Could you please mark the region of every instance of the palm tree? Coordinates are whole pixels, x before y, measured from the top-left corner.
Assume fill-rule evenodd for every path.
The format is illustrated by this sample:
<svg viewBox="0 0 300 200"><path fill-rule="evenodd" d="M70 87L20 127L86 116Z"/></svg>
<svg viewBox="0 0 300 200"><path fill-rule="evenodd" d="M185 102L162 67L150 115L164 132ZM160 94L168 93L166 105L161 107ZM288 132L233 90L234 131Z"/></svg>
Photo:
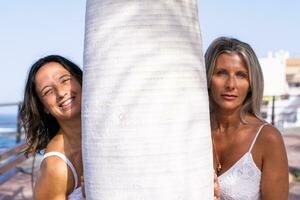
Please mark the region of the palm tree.
<svg viewBox="0 0 300 200"><path fill-rule="evenodd" d="M91 199L112 200L176 200L180 199L185 200L213 199L213 178L208 99L200 30L198 20L196 0L87 0L84 58L83 109L82 113L83 125L83 150L84 170L87 198Z"/></svg>

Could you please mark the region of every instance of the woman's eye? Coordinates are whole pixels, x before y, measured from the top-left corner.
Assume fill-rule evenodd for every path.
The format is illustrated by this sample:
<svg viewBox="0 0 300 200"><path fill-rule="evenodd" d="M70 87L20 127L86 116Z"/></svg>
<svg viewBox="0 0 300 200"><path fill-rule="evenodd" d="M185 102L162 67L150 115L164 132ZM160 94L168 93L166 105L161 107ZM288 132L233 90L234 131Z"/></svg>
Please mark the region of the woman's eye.
<svg viewBox="0 0 300 200"><path fill-rule="evenodd" d="M215 73L220 76L226 75L227 74L226 71L222 70L218 71Z"/></svg>
<svg viewBox="0 0 300 200"><path fill-rule="evenodd" d="M241 73L237 73L237 76L241 78L248 78L248 74L244 73L245 72L239 72Z"/></svg>
<svg viewBox="0 0 300 200"><path fill-rule="evenodd" d="M49 89L45 91L42 96L45 97L43 96L47 96L53 93L53 89Z"/></svg>
<svg viewBox="0 0 300 200"><path fill-rule="evenodd" d="M62 80L62 83L66 83L70 81L70 78L66 78Z"/></svg>

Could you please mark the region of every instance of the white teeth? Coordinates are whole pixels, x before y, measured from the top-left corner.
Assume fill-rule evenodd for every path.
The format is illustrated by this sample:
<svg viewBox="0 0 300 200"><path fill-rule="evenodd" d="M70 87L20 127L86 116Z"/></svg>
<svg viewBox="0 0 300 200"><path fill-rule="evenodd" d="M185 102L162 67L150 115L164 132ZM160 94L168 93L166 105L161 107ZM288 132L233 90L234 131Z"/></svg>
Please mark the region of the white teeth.
<svg viewBox="0 0 300 200"><path fill-rule="evenodd" d="M61 106L65 106L72 102L74 100L71 98L67 100L61 104Z"/></svg>

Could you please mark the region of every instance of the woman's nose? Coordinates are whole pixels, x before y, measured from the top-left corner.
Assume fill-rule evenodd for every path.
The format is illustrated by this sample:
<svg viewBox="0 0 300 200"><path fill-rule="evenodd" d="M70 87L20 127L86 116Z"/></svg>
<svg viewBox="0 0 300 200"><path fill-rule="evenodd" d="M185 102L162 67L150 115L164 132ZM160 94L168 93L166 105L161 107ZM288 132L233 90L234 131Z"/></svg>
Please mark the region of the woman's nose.
<svg viewBox="0 0 300 200"><path fill-rule="evenodd" d="M69 90L65 87L59 87L57 90L57 94L58 98L62 98L67 95L68 91Z"/></svg>
<svg viewBox="0 0 300 200"><path fill-rule="evenodd" d="M230 78L229 76L226 82L226 88L231 90L235 88L236 86L236 82L235 78L230 76Z"/></svg>

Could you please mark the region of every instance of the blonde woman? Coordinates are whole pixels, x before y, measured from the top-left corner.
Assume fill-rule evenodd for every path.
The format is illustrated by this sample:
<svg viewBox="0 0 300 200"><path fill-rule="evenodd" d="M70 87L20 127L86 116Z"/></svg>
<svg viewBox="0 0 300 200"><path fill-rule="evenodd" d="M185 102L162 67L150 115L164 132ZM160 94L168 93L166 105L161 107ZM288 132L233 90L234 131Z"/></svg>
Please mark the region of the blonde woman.
<svg viewBox="0 0 300 200"><path fill-rule="evenodd" d="M210 107L213 147L214 147L214 162L220 186L220 193L221 199L227 200L257 200L261 199L268 200L288 200L288 166L287 157L282 137L279 131L274 127L263 120L260 115L260 107L263 95L263 77L259 62L251 46L243 42L233 38L221 37L212 42L205 55L207 77L210 102Z"/></svg>

